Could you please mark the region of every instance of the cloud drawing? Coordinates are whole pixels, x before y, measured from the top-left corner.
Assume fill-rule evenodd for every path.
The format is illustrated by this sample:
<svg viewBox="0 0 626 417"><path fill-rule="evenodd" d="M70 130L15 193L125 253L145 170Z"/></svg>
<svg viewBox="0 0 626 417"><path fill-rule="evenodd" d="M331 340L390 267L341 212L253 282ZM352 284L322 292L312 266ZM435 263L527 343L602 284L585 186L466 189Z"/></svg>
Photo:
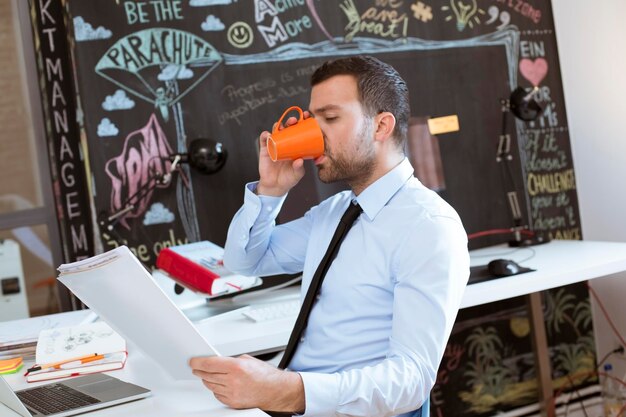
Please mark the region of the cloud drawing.
<svg viewBox="0 0 626 417"><path fill-rule="evenodd" d="M184 65L168 64L161 72L158 76L158 80L163 81L168 81L176 79L189 79L193 77L193 71Z"/></svg>
<svg viewBox="0 0 626 417"><path fill-rule="evenodd" d="M111 96L106 96L105 100L102 104L103 109L109 111L122 110L131 109L135 106L135 102L127 96L125 90L119 89Z"/></svg>
<svg viewBox="0 0 626 417"><path fill-rule="evenodd" d="M213 15L209 15L201 25L202 30L205 31L220 31L225 29L225 26L223 22L217 17Z"/></svg>
<svg viewBox="0 0 626 417"><path fill-rule="evenodd" d="M143 222L144 225L150 225L168 223L172 223L175 218L173 213L161 203L156 202L152 204L150 208L146 213Z"/></svg>
<svg viewBox="0 0 626 417"><path fill-rule="evenodd" d="M107 118L103 118L98 126L97 133L99 137L106 137L115 136L119 133L119 129Z"/></svg>
<svg viewBox="0 0 626 417"><path fill-rule="evenodd" d="M91 24L85 22L81 16L77 16L73 19L74 27L74 35L76 41L84 41L104 39L110 38L112 35L111 31L101 26L94 30Z"/></svg>

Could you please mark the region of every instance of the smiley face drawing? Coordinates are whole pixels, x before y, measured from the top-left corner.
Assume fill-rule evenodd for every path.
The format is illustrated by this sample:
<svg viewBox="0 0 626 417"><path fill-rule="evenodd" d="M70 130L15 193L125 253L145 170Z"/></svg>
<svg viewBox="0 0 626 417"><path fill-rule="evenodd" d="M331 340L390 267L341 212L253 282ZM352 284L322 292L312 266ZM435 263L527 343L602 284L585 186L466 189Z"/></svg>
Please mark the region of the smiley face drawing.
<svg viewBox="0 0 626 417"><path fill-rule="evenodd" d="M234 22L230 27L227 32L227 37L230 44L237 48L241 49L246 48L252 44L254 37L252 29L247 23L243 22Z"/></svg>

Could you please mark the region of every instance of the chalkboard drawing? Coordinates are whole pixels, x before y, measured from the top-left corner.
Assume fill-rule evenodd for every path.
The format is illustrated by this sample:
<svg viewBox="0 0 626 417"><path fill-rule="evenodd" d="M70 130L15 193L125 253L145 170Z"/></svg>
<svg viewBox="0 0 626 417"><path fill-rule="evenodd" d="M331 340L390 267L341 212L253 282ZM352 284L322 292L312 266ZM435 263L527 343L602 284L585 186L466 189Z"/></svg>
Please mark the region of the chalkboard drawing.
<svg viewBox="0 0 626 417"><path fill-rule="evenodd" d="M254 39L254 33L251 27L245 22L241 21L237 21L232 24L229 28L227 32L227 39L230 44L235 47L241 49L247 48L253 43Z"/></svg>
<svg viewBox="0 0 626 417"><path fill-rule="evenodd" d="M105 117L101 121L97 129L97 133L99 137L106 137L117 136L120 130L112 123L110 119Z"/></svg>
<svg viewBox="0 0 626 417"><path fill-rule="evenodd" d="M234 2L236 2L239 0L190 0L189 5L193 7L203 7L217 5L228 5Z"/></svg>
<svg viewBox="0 0 626 417"><path fill-rule="evenodd" d="M112 95L106 96L105 100L102 104L102 108L107 111L126 110L134 108L135 102L127 96L124 90L119 89Z"/></svg>
<svg viewBox="0 0 626 417"><path fill-rule="evenodd" d="M353 0L345 0L339 6L342 10L348 19L348 23L345 27L345 30L348 31L344 37L346 42L351 42L353 38L360 28L360 22L361 20L360 15L355 5Z"/></svg>
<svg viewBox="0 0 626 417"><path fill-rule="evenodd" d="M499 18L501 24L496 27L499 31L509 24L511 19L510 14L506 11L500 12L497 6L493 5L488 8L488 13L490 17L485 23L487 26L493 23Z"/></svg>
<svg viewBox="0 0 626 417"><path fill-rule="evenodd" d="M432 10L432 6L427 6L424 2L419 1L414 4L410 6L414 14L414 18L420 20L425 23L430 21L433 19Z"/></svg>
<svg viewBox="0 0 626 417"><path fill-rule="evenodd" d="M225 29L225 25L224 24L219 18L214 15L209 15L201 25L201 29L204 31L221 31Z"/></svg>
<svg viewBox="0 0 626 417"><path fill-rule="evenodd" d="M151 225L168 223L172 223L175 219L174 214L166 207L161 203L158 202L151 205L150 209L146 213L143 222L145 226Z"/></svg>
<svg viewBox="0 0 626 417"><path fill-rule="evenodd" d="M317 12L315 5L315 0L306 0L306 3L308 7L310 12L320 29L324 34L330 41L333 41L333 38L325 27L322 21Z"/></svg>
<svg viewBox="0 0 626 417"><path fill-rule="evenodd" d="M118 219L121 225L130 230L128 219L140 217L144 215L151 201L155 188L163 188L169 186L158 181L158 179L170 171L171 164L169 157L173 152L155 114L152 114L146 126L128 135L125 141L121 154L107 161L105 165L105 171L111 180L112 186L110 208L111 214L117 213L123 210L128 210Z"/></svg>
<svg viewBox="0 0 626 417"><path fill-rule="evenodd" d="M545 58L537 58L533 61L527 58L520 59L519 68L522 76L526 79L531 83L533 87L538 87L547 74L548 70L548 64Z"/></svg>
<svg viewBox="0 0 626 417"><path fill-rule="evenodd" d="M84 41L98 40L110 38L112 35L111 31L101 26L94 30L91 24L85 22L81 16L76 16L73 20L75 41L79 42Z"/></svg>
<svg viewBox="0 0 626 417"><path fill-rule="evenodd" d="M160 110L165 120L169 114L164 111L178 102L211 73L224 60L212 45L194 34L180 30L165 28L156 28L143 30L126 36L118 40L105 53L96 65L95 72L130 93L154 105ZM179 81L187 81L183 87L178 86Z"/></svg>
<svg viewBox="0 0 626 417"><path fill-rule="evenodd" d="M473 29L473 23L480 24L479 14L485 14L484 10L480 9L477 4L477 0L450 0L450 6L442 6L442 10L446 12L452 11L454 15L448 15L444 20L449 21L456 17L456 26L458 31L461 32L468 26Z"/></svg>
<svg viewBox="0 0 626 417"><path fill-rule="evenodd" d="M492 410L495 405L504 398L518 398L527 396L529 391L532 395L532 387L513 387L516 370L507 366L503 360L504 345L495 328L491 326L486 329L480 326L474 328L466 340L469 358L464 375L467 385L471 387L471 392L461 392L460 397L471 404L469 411L481 413Z"/></svg>
<svg viewBox="0 0 626 417"><path fill-rule="evenodd" d="M459 398L469 406L466 411L479 414L488 413L536 401L538 384L533 371L533 361L527 354L517 355L513 350L516 343L511 339L502 339L494 326L476 326L465 340L468 354L463 375L470 390L459 392ZM591 309L589 299L579 302L577 297L564 288L545 293L545 314L546 328L550 337L567 334L567 339L555 346L549 347L552 360L552 371L553 385L555 389L571 386L573 380L577 379L579 383L582 375L591 383L596 377L591 377L595 368L595 359ZM512 335L520 339L529 338L530 325L526 316L516 315L508 320Z"/></svg>

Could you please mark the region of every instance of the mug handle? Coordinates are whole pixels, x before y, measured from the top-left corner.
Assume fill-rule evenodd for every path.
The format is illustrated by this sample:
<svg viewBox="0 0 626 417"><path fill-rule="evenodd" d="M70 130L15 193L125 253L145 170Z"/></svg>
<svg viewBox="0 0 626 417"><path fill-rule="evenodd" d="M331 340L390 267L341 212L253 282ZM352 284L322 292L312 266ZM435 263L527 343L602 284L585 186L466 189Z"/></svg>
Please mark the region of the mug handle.
<svg viewBox="0 0 626 417"><path fill-rule="evenodd" d="M293 106L284 111L284 112L277 123L271 133L275 133L282 124L282 122L286 115L293 110L297 110L299 114L300 118L299 121L303 120L303 112L301 108L297 106Z"/></svg>

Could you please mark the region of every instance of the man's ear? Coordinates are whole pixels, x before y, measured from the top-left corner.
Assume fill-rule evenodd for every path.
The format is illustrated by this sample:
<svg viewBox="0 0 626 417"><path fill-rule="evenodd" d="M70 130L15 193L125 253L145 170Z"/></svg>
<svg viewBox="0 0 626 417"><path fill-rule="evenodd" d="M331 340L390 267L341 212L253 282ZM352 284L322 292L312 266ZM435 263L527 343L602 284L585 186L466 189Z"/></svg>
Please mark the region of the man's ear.
<svg viewBox="0 0 626 417"><path fill-rule="evenodd" d="M392 137L396 122L395 116L389 112L382 112L375 116L374 120L375 126L375 140L381 141L385 141L391 137Z"/></svg>

